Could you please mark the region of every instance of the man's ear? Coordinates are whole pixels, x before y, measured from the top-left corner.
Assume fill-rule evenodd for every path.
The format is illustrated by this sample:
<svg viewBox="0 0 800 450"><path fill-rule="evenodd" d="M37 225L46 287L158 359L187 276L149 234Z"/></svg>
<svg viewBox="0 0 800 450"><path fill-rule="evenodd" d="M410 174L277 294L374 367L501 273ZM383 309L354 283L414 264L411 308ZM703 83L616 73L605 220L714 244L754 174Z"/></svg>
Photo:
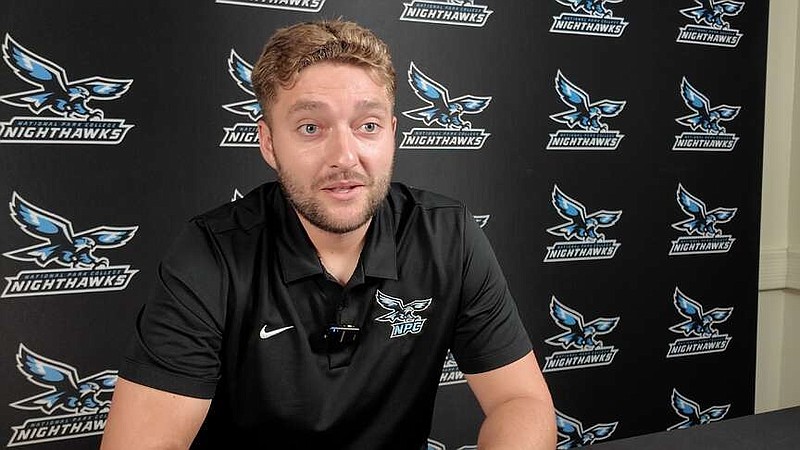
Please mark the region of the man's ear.
<svg viewBox="0 0 800 450"><path fill-rule="evenodd" d="M263 118L257 122L258 130L260 151L264 160L274 169L276 169L276 162L274 152L271 130Z"/></svg>

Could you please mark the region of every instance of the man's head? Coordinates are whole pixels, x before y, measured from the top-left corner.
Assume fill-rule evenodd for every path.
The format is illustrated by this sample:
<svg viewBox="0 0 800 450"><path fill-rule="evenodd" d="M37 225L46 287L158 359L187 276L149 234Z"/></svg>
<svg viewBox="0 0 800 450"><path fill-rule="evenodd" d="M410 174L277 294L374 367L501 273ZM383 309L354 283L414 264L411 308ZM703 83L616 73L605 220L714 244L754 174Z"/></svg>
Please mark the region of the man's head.
<svg viewBox="0 0 800 450"><path fill-rule="evenodd" d="M377 83L385 86L387 95L394 107L396 86L395 75L388 46L370 30L352 22L334 20L302 23L279 29L270 37L252 71L251 78L256 97L261 105L265 120L269 123L269 114L279 88L290 89L303 69L316 63L325 62L343 63L366 68Z"/></svg>
<svg viewBox="0 0 800 450"><path fill-rule="evenodd" d="M268 42L252 73L252 80L265 117L258 123L261 152L266 162L277 171L280 184L307 229L309 225L326 232L340 234L364 228L386 195L392 170L396 119L393 114L394 102L394 72L386 45L371 32L353 23L336 21L301 24L279 30Z"/></svg>

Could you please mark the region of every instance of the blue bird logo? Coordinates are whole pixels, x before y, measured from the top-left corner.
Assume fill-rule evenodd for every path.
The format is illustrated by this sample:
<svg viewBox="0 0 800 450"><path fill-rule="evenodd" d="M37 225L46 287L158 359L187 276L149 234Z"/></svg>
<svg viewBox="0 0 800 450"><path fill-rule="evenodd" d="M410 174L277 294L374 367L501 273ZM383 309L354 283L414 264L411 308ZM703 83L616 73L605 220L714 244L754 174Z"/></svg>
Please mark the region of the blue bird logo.
<svg viewBox="0 0 800 450"><path fill-rule="evenodd" d="M685 419L685 420L667 429L670 430L683 429L720 420L726 415L730 407L730 404L722 406L713 406L701 412L699 405L695 402L682 395L673 387L671 399L673 408L677 414Z"/></svg>
<svg viewBox="0 0 800 450"><path fill-rule="evenodd" d="M675 119L679 123L690 128L695 131L699 129L707 133L711 133L718 134L726 132L725 128L719 125L719 121L727 121L731 120L737 116L741 108L737 106L721 105L712 108L707 97L693 87L684 77L681 83L681 94L685 103L695 113Z"/></svg>
<svg viewBox="0 0 800 450"><path fill-rule="evenodd" d="M549 116L555 121L566 124L571 128L577 126L586 131L608 131L608 125L600 121L605 117L615 117L621 112L625 105L626 101L612 101L606 99L592 103L587 93L567 79L559 70L555 79L555 87L563 103L572 108L572 110Z"/></svg>
<svg viewBox="0 0 800 450"><path fill-rule="evenodd" d="M558 326L566 330L565 332L546 340L547 343L556 346L560 346L566 349L573 347L579 349L592 349L604 345L597 337L610 332L615 328L619 321L619 317L611 318L598 318L586 324L583 315L561 303L553 296L550 303L550 314Z"/></svg>
<svg viewBox="0 0 800 450"><path fill-rule="evenodd" d="M37 115L46 110L66 118L90 119L95 118L103 119L105 113L100 109L91 108L86 104L91 100L108 100L117 99L128 90L133 80L119 80L96 76L70 82L63 68L21 46L6 34L3 46L3 57L5 61L18 77L38 88L33 90L0 97L1 101L13 106L27 108Z"/></svg>
<svg viewBox="0 0 800 450"><path fill-rule="evenodd" d="M582 11L588 14L596 16L605 17L613 15L611 10L605 7L605 3L619 3L624 0L555 0L560 4L571 7L574 12Z"/></svg>
<svg viewBox="0 0 800 450"><path fill-rule="evenodd" d="M104 393L109 393L114 390L117 380L117 372L112 370L103 371L85 378L80 378L75 368L63 363L52 360L35 353L20 344L17 356L17 367L31 383L47 388L46 392L21 400L10 405L19 409L32 410L40 410L49 415L58 409L73 413L96 412L108 409L111 402L101 400L98 395Z"/></svg>
<svg viewBox="0 0 800 450"><path fill-rule="evenodd" d="M704 202L690 193L679 183L677 193L677 200L681 208L690 218L671 225L675 229L686 233L690 235L695 234L711 237L719 235L723 233L715 226L720 223L725 223L731 220L737 211L737 208L727 208L719 207L707 212L706 206Z"/></svg>
<svg viewBox="0 0 800 450"><path fill-rule="evenodd" d="M54 262L62 266L72 268L89 268L106 267L110 264L107 258L98 258L93 254L96 249L116 248L125 245L134 235L139 227L113 227L105 226L97 227L75 234L71 222L55 214L41 209L26 201L14 191L10 205L11 217L25 233L44 242L40 244L3 254L10 258L22 261L33 261L42 268Z"/></svg>
<svg viewBox="0 0 800 450"><path fill-rule="evenodd" d="M732 313L733 308L715 308L708 312L704 312L702 305L683 294L677 287L674 294L674 304L680 314L689 319L669 328L671 331L689 336L694 335L704 337L717 336L720 332L711 326L715 323L720 323L726 321Z"/></svg>
<svg viewBox="0 0 800 450"><path fill-rule="evenodd" d="M245 61L232 49L228 59L228 71L232 78L243 91L255 98L255 94L251 79L253 67ZM223 108L235 114L248 116L255 122L259 120L262 116L261 106L256 99L252 99L226 105L223 105Z"/></svg>
<svg viewBox="0 0 800 450"><path fill-rule="evenodd" d="M726 28L730 28L730 24L722 19L726 16L734 16L739 14L743 8L745 3L736 1L725 0L721 1L715 0L694 0L698 6L684 9L680 11L683 15L692 19L698 24L705 24L719 29Z"/></svg>
<svg viewBox="0 0 800 450"><path fill-rule="evenodd" d="M618 422L597 424L585 430L581 422L573 418L562 413L556 409L556 418L557 430L558 436L565 438L557 443L557 450L581 447L589 445L597 441L608 438L616 429Z"/></svg>
<svg viewBox="0 0 800 450"><path fill-rule="evenodd" d="M570 221L548 229L549 233L562 236L569 240L573 238L582 241L594 242L606 239L605 235L597 231L599 228L612 226L616 223L621 215L622 211L610 211L602 210L587 215L585 206L565 194L555 184L552 194L552 202L560 216Z"/></svg>
<svg viewBox="0 0 800 450"><path fill-rule="evenodd" d="M408 81L417 96L428 104L428 106L404 112L402 114L411 119L421 121L429 126L434 123L446 128L459 129L472 128L471 122L462 119L462 114L476 114L482 112L488 105L493 97L481 97L470 95L465 95L451 99L446 88L419 70L412 61L408 73Z"/></svg>

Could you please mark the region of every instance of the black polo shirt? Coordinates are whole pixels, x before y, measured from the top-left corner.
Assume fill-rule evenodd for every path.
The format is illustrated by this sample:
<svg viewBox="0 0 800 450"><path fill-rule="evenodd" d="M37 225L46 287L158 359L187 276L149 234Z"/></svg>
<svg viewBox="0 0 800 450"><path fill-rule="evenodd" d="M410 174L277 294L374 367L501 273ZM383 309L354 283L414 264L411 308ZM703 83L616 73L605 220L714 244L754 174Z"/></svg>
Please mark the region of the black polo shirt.
<svg viewBox="0 0 800 450"><path fill-rule="evenodd" d="M395 183L370 224L357 269L345 287L336 283L324 270L294 210L275 183L267 183L241 199L191 220L161 262L154 292L137 319L135 336L120 369L120 376L137 383L191 397L213 398L211 409L193 448L227 448L233 439L252 436L261 448L412 449L424 447L430 428L436 391L446 352L450 348L463 373L480 373L514 362L532 349L490 244L463 204L439 195ZM327 345L323 335L330 324L360 327L357 341L348 345Z"/></svg>

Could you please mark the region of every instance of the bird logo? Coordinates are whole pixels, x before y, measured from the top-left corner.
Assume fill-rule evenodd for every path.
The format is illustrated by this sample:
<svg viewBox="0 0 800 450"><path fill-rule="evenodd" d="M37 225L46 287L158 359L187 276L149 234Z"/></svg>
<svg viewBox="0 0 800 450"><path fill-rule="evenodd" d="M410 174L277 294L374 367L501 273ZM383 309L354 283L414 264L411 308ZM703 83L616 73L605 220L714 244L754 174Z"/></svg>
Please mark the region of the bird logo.
<svg viewBox="0 0 800 450"><path fill-rule="evenodd" d="M721 420L726 415L730 408L730 404L722 406L714 406L706 409L701 412L699 404L682 395L673 387L671 398L673 410L685 420L667 429L669 430L690 428L692 426L704 424Z"/></svg>
<svg viewBox="0 0 800 450"><path fill-rule="evenodd" d="M12 220L27 234L44 242L39 244L19 250L5 253L4 256L21 261L31 261L43 268L53 263L70 268L88 268L109 267L108 259L95 256L93 252L97 249L115 248L125 245L134 235L139 227L117 227L101 226L77 233L73 231L72 223L60 216L37 207L30 203L14 192L9 206Z"/></svg>
<svg viewBox="0 0 800 450"><path fill-rule="evenodd" d="M17 368L32 384L48 389L44 392L13 403L10 406L20 409L31 410L39 410L49 415L56 411L60 410L72 413L89 413L109 410L110 401L101 400L100 395L104 393L110 393L114 390L117 380L117 371L111 370L106 370L81 379L76 369L64 363L53 360L37 354L20 343L17 355Z"/></svg>
<svg viewBox="0 0 800 450"><path fill-rule="evenodd" d="M379 322L387 322L392 325L392 330L390 338L400 337L409 333L418 334L427 319L420 317L417 313L425 310L432 304L432 298L421 299L415 300L405 303L402 299L385 294L379 290L376 290L375 298L378 304L383 308L389 312L374 319Z"/></svg>
<svg viewBox="0 0 800 450"><path fill-rule="evenodd" d="M235 114L248 116L254 122L258 121L262 115L261 106L255 98L255 94L251 79L253 66L244 61L232 48L228 60L228 72L235 82L237 83L238 87L253 98L240 102L223 105L223 108Z"/></svg>
<svg viewBox="0 0 800 450"><path fill-rule="evenodd" d="M568 6L575 12L583 12L590 15L602 17L607 17L613 15L612 11L605 6L606 3L619 3L624 0L555 0L561 5Z"/></svg>
<svg viewBox="0 0 800 450"><path fill-rule="evenodd" d="M677 200L683 212L691 218L672 224L672 227L689 235L696 234L702 236L712 237L721 235L722 231L717 228L717 224L725 223L731 220L737 212L738 208L728 208L718 207L708 212L704 202L690 193L679 182L677 193Z"/></svg>
<svg viewBox="0 0 800 450"><path fill-rule="evenodd" d="M741 109L737 106L721 105L711 108L709 99L699 91L692 86L684 77L681 83L681 95L687 107L694 111L694 113L675 119L680 124L689 127L694 131L701 130L706 133L715 134L725 133L726 129L720 125L720 121L729 121L735 118Z"/></svg>
<svg viewBox="0 0 800 450"><path fill-rule="evenodd" d="M603 346L603 342L596 338L601 335L607 334L615 328L619 321L619 317L609 318L597 318L585 324L582 314L568 307L560 302L553 296L550 303L550 314L558 326L566 330L565 332L546 340L547 343L556 346L560 346L566 349L572 348L581 349L592 349Z"/></svg>
<svg viewBox="0 0 800 450"><path fill-rule="evenodd" d="M414 120L421 121L428 126L435 124L443 128L456 129L472 128L472 124L463 118L463 114L476 114L482 112L488 105L493 97L482 97L470 95L464 95L451 99L448 90L443 86L422 72L411 62L408 73L408 81L417 96L429 105L402 113L407 117Z"/></svg>
<svg viewBox="0 0 800 450"><path fill-rule="evenodd" d="M6 34L2 48L4 61L20 79L37 87L32 90L0 97L0 101L13 106L25 108L38 115L45 111L48 111L62 117L86 120L104 118L103 110L88 106L90 100L110 100L117 99L128 91L133 80L114 79L97 76L70 81L64 69L60 66L18 44L10 35Z"/></svg>
<svg viewBox="0 0 800 450"><path fill-rule="evenodd" d="M565 438L557 443L557 449L568 449L586 446L598 441L608 438L616 429L618 422L597 424L585 430L580 421L556 410L556 418L557 430L558 436Z"/></svg>
<svg viewBox="0 0 800 450"><path fill-rule="evenodd" d="M553 121L566 124L571 128L578 127L586 131L598 132L603 131L608 131L608 125L600 121L606 117L615 117L622 111L626 103L625 101L602 100L597 102L592 102L586 92L569 80L558 70L555 80L555 88L562 102L571 108L571 110L549 116Z"/></svg>
<svg viewBox="0 0 800 450"><path fill-rule="evenodd" d="M742 10L745 4L744 2L733 1L729 0L693 0L698 6L680 10L681 14L692 19L698 24L703 24L720 29L730 29L730 24L724 20L724 16L734 16L739 14Z"/></svg>
<svg viewBox="0 0 800 450"><path fill-rule="evenodd" d="M581 241L594 242L605 240L605 235L599 232L598 229L613 226L618 221L622 211L613 211L601 210L588 215L585 206L565 194L555 184L552 194L552 203L559 215L570 221L546 230L550 233L557 236L562 236L568 240L575 239Z"/></svg>
<svg viewBox="0 0 800 450"><path fill-rule="evenodd" d="M682 334L686 336L695 336L706 337L715 336L719 334L718 330L712 327L713 324L726 321L732 313L733 308L715 308L705 313L701 304L688 297L676 287L674 295L674 304L680 314L689 320L687 320L669 328L673 332Z"/></svg>

